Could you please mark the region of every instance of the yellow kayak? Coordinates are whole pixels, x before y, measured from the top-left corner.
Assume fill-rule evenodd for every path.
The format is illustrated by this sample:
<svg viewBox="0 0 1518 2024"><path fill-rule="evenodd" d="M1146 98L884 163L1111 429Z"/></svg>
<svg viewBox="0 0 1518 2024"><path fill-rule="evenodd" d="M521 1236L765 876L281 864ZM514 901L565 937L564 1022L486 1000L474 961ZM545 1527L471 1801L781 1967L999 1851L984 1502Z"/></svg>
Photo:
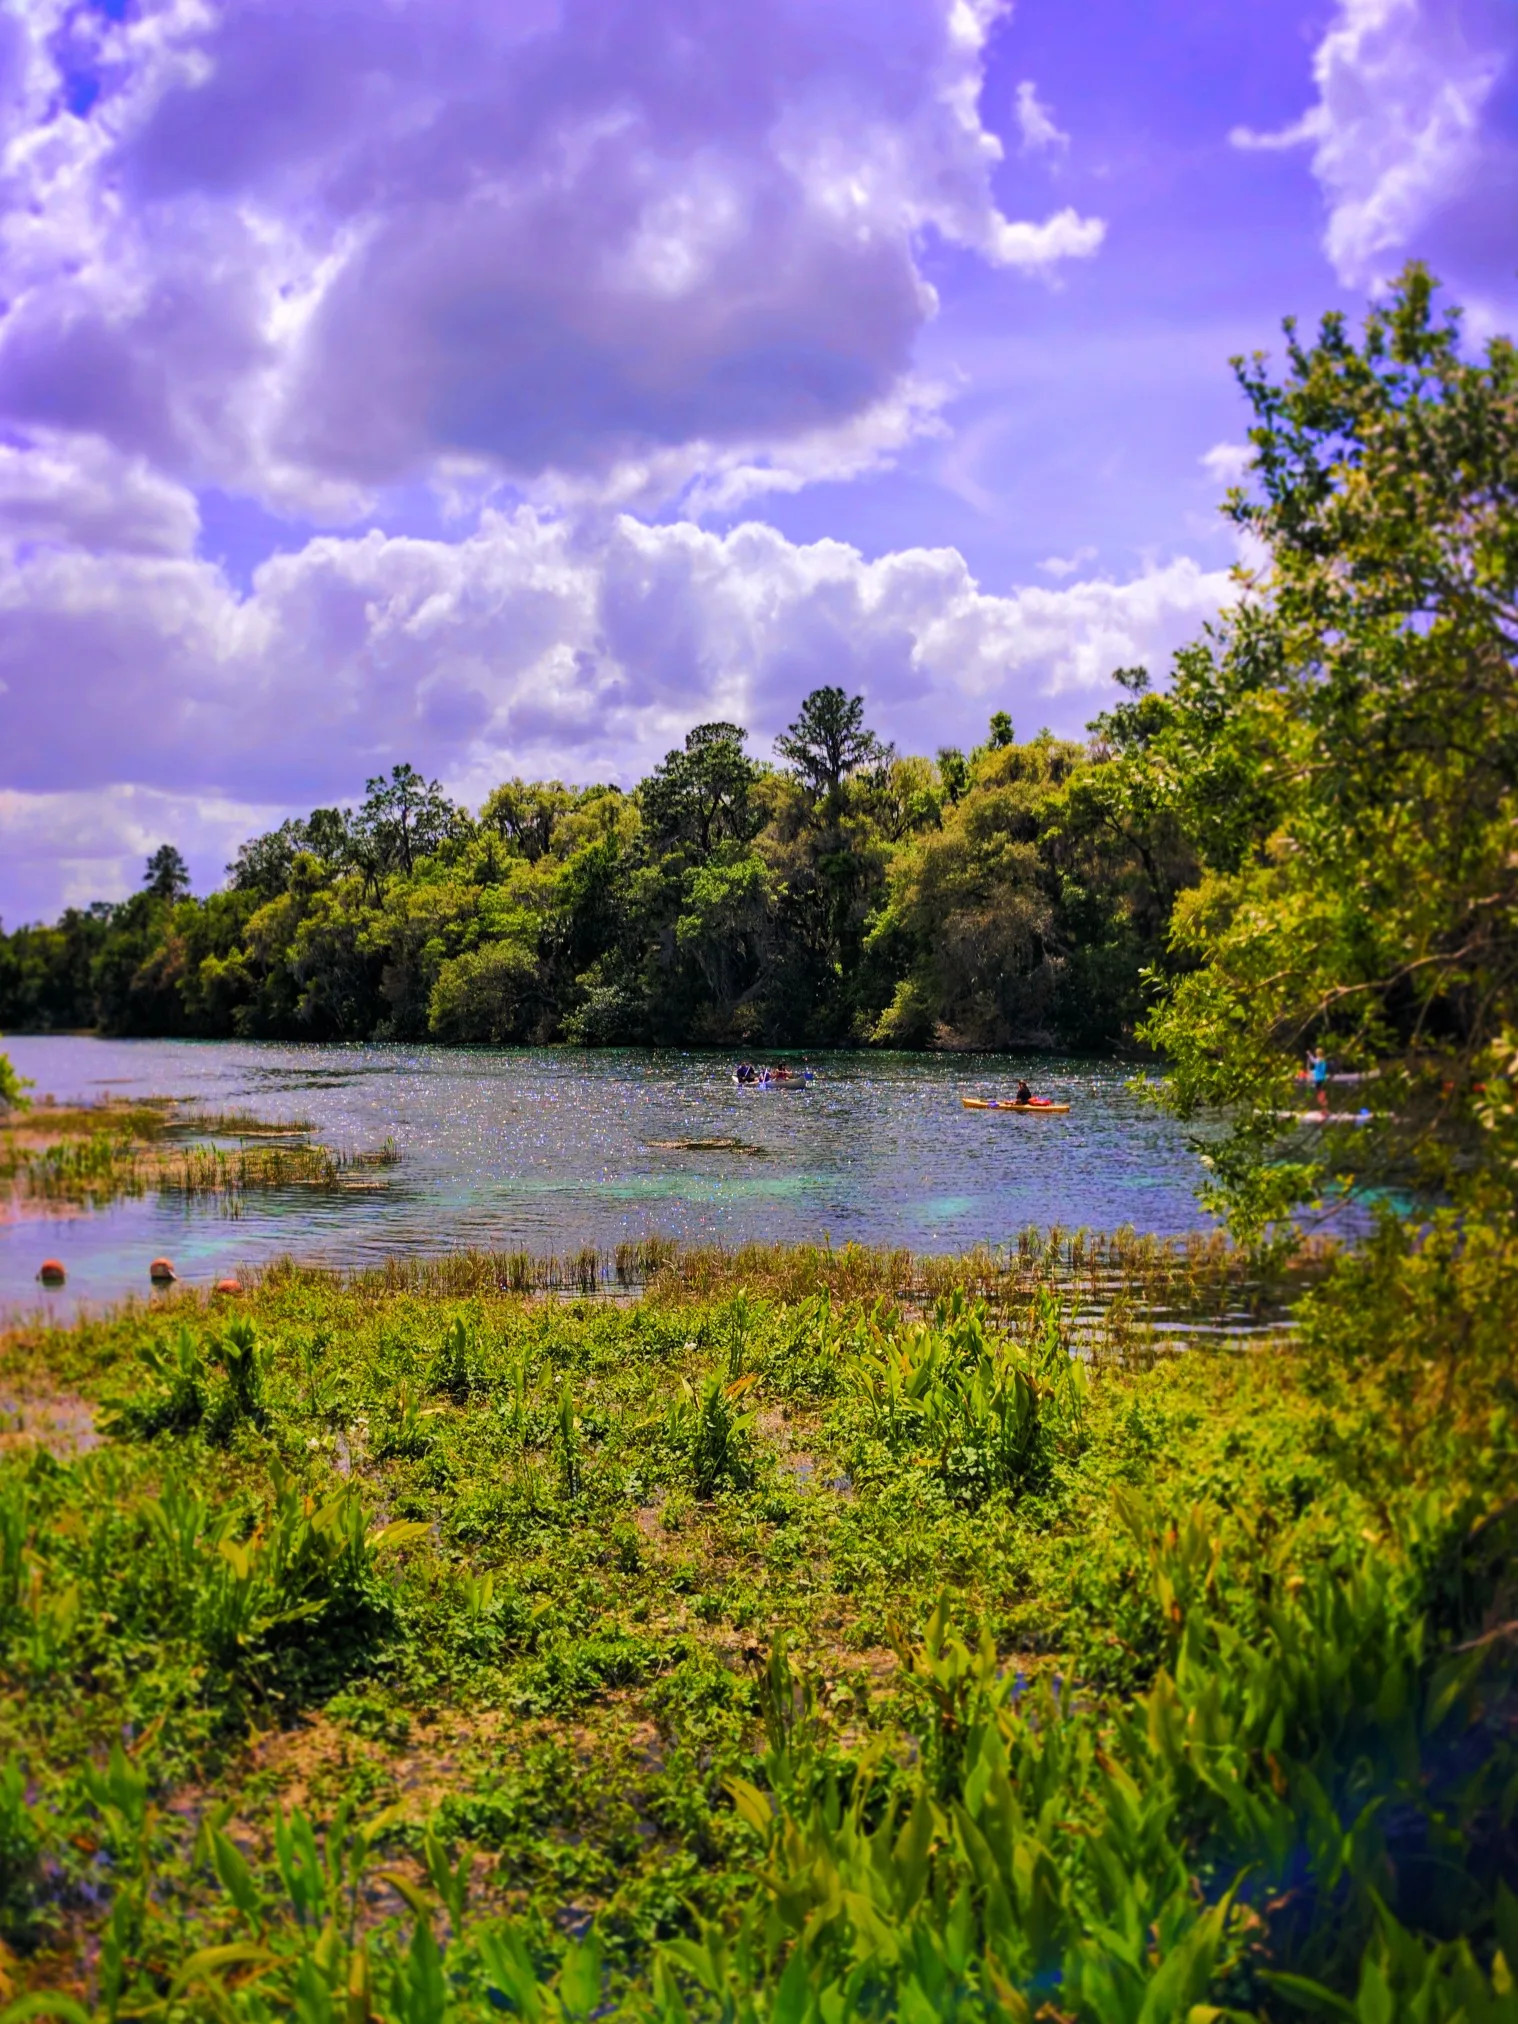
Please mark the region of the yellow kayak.
<svg viewBox="0 0 1518 2024"><path fill-rule="evenodd" d="M967 1096L961 1096L962 1106L968 1109L1003 1111L1014 1111L1020 1114L1066 1114L1072 1107L1067 1103L1038 1102L1018 1103L1010 1099L989 1099Z"/></svg>

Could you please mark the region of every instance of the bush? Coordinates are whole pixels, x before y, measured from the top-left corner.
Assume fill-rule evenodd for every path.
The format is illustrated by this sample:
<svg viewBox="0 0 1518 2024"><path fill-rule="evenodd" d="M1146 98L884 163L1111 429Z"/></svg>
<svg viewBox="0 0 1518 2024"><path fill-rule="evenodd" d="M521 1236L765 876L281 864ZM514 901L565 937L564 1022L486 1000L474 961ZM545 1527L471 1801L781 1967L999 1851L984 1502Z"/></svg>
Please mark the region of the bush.
<svg viewBox="0 0 1518 2024"><path fill-rule="evenodd" d="M12 1108L25 1108L28 1104L23 1092L34 1085L28 1080L20 1077L7 1055L0 1053L0 1111Z"/></svg>
<svg viewBox="0 0 1518 2024"><path fill-rule="evenodd" d="M103 1430L115 1439L152 1440L165 1433L184 1435L201 1426L207 1411L210 1376L198 1341L187 1327L181 1326L168 1348L160 1342L145 1344L140 1351L141 1362L157 1381L157 1387L145 1397L122 1402L103 1424Z"/></svg>

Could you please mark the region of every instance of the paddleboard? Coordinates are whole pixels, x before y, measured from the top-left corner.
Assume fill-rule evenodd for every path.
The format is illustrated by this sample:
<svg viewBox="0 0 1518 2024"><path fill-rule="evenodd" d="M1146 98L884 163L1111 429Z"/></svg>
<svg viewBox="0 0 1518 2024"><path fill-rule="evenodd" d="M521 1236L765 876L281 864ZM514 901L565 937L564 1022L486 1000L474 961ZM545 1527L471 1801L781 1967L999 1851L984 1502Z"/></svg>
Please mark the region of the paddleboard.
<svg viewBox="0 0 1518 2024"><path fill-rule="evenodd" d="M1366 1109L1355 1112L1345 1112L1309 1111L1305 1112L1279 1111L1274 1114L1282 1121L1316 1125L1367 1124L1378 1120L1378 1115ZM1387 1114L1378 1114L1383 1118Z"/></svg>

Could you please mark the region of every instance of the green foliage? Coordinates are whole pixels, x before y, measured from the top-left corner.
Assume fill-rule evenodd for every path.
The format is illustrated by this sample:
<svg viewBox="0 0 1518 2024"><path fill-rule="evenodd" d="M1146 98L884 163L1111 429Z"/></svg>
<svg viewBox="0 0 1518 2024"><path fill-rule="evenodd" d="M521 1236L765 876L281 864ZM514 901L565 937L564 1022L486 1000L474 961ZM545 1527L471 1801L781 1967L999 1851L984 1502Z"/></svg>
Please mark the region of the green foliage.
<svg viewBox="0 0 1518 2024"><path fill-rule="evenodd" d="M1518 1442L1508 1351L1518 1292L1507 1251L1387 1235L1312 1292L1291 1344L1132 1360L1042 1272L918 1303L773 1293L756 1259L721 1297L620 1302L388 1292L288 1274L251 1293L234 1332L186 1311L182 1331L138 1310L9 1341L17 1369L118 1395L105 1444L66 1462L23 1448L0 1452L0 1763L1 1914L21 1989L75 1988L97 2014L485 2019L506 2001L526 2015L1030 2017L1048 2002L1079 2021L1208 2010L1265 2017L1415 1998L1432 2017L1503 2014L1512 1877L1511 1485Z"/></svg>
<svg viewBox="0 0 1518 2024"><path fill-rule="evenodd" d="M670 1431L672 1444L688 1455L691 1483L697 1498L709 1499L722 1489L748 1489L755 1477L750 1449L754 1415L737 1410L739 1403L756 1381L752 1373L729 1379L710 1373L695 1390L687 1383L671 1409Z"/></svg>
<svg viewBox="0 0 1518 2024"><path fill-rule="evenodd" d="M431 1373L431 1390L457 1401L466 1400L481 1382L478 1348L464 1316L456 1316L446 1331Z"/></svg>
<svg viewBox="0 0 1518 2024"><path fill-rule="evenodd" d="M199 1429L213 1444L226 1445L241 1426L262 1429L267 1423L264 1389L269 1354L250 1321L239 1320L205 1346L187 1326L181 1325L169 1346L155 1340L141 1346L141 1362L157 1381L153 1390L121 1402L108 1426L118 1436L149 1440L163 1434L183 1435ZM216 1363L224 1370L224 1382L217 1386L212 1375Z"/></svg>
<svg viewBox="0 0 1518 2024"><path fill-rule="evenodd" d="M191 888L188 868L182 855L174 845L166 843L159 846L147 860L143 887L157 898L173 901L186 896Z"/></svg>
<svg viewBox="0 0 1518 2024"><path fill-rule="evenodd" d="M12 1945L29 1937L45 1833L36 1809L27 1802L27 1779L20 1763L12 1759L0 1771L0 1940Z"/></svg>
<svg viewBox="0 0 1518 2024"><path fill-rule="evenodd" d="M804 701L797 719L776 742L776 750L788 761L806 791L814 797L837 797L846 779L866 768L882 768L892 753L864 724L864 697L850 697L838 686L826 686L811 693Z"/></svg>
<svg viewBox="0 0 1518 2024"><path fill-rule="evenodd" d="M164 1433L185 1434L199 1427L205 1419L211 1377L199 1341L189 1327L181 1325L169 1347L158 1341L143 1344L139 1352L142 1364L158 1382L153 1392L124 1401L107 1424L107 1431L126 1437L150 1440Z"/></svg>
<svg viewBox="0 0 1518 2024"><path fill-rule="evenodd" d="M1095 763L1081 747L1044 739L1022 746L994 741L971 758L963 785L936 822L902 845L891 863L885 900L870 926L868 954L900 974L873 1037L898 1045L950 1044L988 1048L1068 1042L1108 1046L1135 1022L1141 1009L1137 978L1144 961L1158 956L1171 898L1190 870L1190 857L1173 828L1137 809L1122 810L1121 768L1106 757Z"/></svg>
<svg viewBox="0 0 1518 2024"><path fill-rule="evenodd" d="M18 1074L8 1056L0 1052L0 1110L25 1108L28 1102L23 1092L33 1084Z"/></svg>
<svg viewBox="0 0 1518 2024"><path fill-rule="evenodd" d="M850 1450L855 1474L879 1473L881 1450L890 1463L930 1471L952 1501L974 1510L996 1491L1013 1495L1047 1487L1059 1447L1078 1444L1086 1379L1084 1365L1070 1355L1053 1297L1042 1298L1032 1318L1032 1343L1015 1342L989 1327L985 1304L969 1304L958 1294L938 1303L932 1322L902 1326L898 1316L877 1317L859 1331L841 1359L841 1381L853 1401L838 1420L863 1436Z"/></svg>
<svg viewBox="0 0 1518 2024"><path fill-rule="evenodd" d="M660 845L685 848L699 864L723 842L745 845L753 831L749 800L760 771L743 751L747 733L740 727L725 721L698 725L687 735L683 750L671 751L642 787L639 797L645 822Z"/></svg>
<svg viewBox="0 0 1518 2024"><path fill-rule="evenodd" d="M1429 277L1412 266L1354 343L1341 316L1328 316L1311 346L1288 325L1286 375L1276 382L1260 358L1237 367L1255 414L1253 491L1232 494L1227 512L1266 552L1237 609L1178 659L1171 694L1129 707L1144 714L1142 774L1197 843L1204 876L1177 906L1170 934L1181 966L1147 1029L1171 1062L1169 1099L1185 1112L1220 1101L1234 1107L1233 1140L1217 1155L1219 1191L1243 1227L1257 1228L1342 1173L1469 1193L1495 1181L1511 1197L1511 1166L1488 1157L1480 1085L1501 1075L1518 1021L1518 977L1510 923L1517 900L1514 808L1518 573L1518 355L1503 337L1468 357L1454 317L1437 317ZM1370 1112L1367 1124L1294 1141L1292 1072L1310 1045L1367 1081L1331 1109Z"/></svg>
<svg viewBox="0 0 1518 2024"><path fill-rule="evenodd" d="M872 1037L898 1045L1111 1044L1128 1036L1140 1011L1139 968L1162 955L1161 888L1188 860L1123 802L1110 747L1015 743L1003 712L979 752L902 759L866 726L862 699L828 687L811 694L777 748L787 771L750 758L741 726L698 724L636 790L503 782L473 818L405 765L371 781L359 810L318 809L242 846L223 890L196 901L167 873L133 898L0 936L0 1019L31 1028L96 1025L115 1031L314 1038L421 1037L468 1043L854 1044Z"/></svg>

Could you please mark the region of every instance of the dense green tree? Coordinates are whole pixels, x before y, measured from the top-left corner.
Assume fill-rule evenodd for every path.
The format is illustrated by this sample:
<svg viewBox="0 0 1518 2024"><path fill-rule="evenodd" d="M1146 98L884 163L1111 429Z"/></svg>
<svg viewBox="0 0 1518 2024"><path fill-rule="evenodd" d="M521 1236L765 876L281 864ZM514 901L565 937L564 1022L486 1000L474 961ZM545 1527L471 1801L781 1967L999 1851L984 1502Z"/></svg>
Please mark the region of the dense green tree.
<svg viewBox="0 0 1518 2024"><path fill-rule="evenodd" d="M978 757L971 775L972 786L945 810L941 826L923 833L892 866L888 898L870 930L875 947L895 945L907 967L872 1037L910 1046L996 1047L1052 1044L1054 1004L1063 957L1054 933L1055 916L1040 851L1050 789L1080 760L1078 747L998 750Z"/></svg>
<svg viewBox="0 0 1518 2024"><path fill-rule="evenodd" d="M93 967L111 931L115 910L109 902L95 902L85 909L68 908L52 926L24 926L7 935L0 934L0 1001L7 1024L24 1031L55 1031L91 1027L97 1022Z"/></svg>
<svg viewBox="0 0 1518 2024"><path fill-rule="evenodd" d="M654 846L681 845L703 860L724 840L745 844L753 833L749 799L759 771L743 750L748 735L739 725L717 721L695 726L686 738L683 749L671 751L639 790L643 817Z"/></svg>
<svg viewBox="0 0 1518 2024"><path fill-rule="evenodd" d="M481 811L480 824L495 831L518 853L530 862L536 862L549 851L559 819L575 805L575 797L561 782L527 783L517 778L494 789Z"/></svg>
<svg viewBox="0 0 1518 2024"><path fill-rule="evenodd" d="M254 892L268 898L287 890L297 856L310 855L330 876L356 861L352 812L320 807L305 818L291 818L276 829L244 842L227 870L229 885L236 890Z"/></svg>
<svg viewBox="0 0 1518 2024"><path fill-rule="evenodd" d="M1285 375L1277 381L1259 357L1237 367L1254 412L1252 486L1231 495L1228 513L1265 553L1237 608L1178 658L1171 694L1134 705L1148 712L1141 791L1166 802L1201 854L1201 880L1178 900L1171 935L1181 964L1147 1029L1171 1062L1169 1096L1182 1111L1229 1104L1236 1130L1218 1155L1221 1190L1244 1226L1265 1223L1347 1166L1455 1187L1493 1170L1482 1149L1494 1092L1518 1046L1518 360L1505 338L1468 357L1454 316L1437 316L1429 277L1414 266L1354 342L1342 318L1329 316L1310 346L1288 325ZM1326 1048L1336 1067L1374 1078L1358 1095L1381 1120L1303 1156L1282 1135L1282 1115L1300 1107L1290 1081L1306 1047Z"/></svg>
<svg viewBox="0 0 1518 2024"><path fill-rule="evenodd" d="M366 781L366 797L351 824L353 857L374 880L398 871L409 875L420 858L428 855L467 824L467 816L448 799L437 781L427 782L411 765L394 765L388 778L379 775Z"/></svg>
<svg viewBox="0 0 1518 2024"><path fill-rule="evenodd" d="M534 945L509 937L486 942L440 964L427 1004L427 1030L439 1040L503 1044L528 1038L539 970Z"/></svg>
<svg viewBox="0 0 1518 2024"><path fill-rule="evenodd" d="M836 797L844 780L868 766L879 766L890 758L890 750L864 723L864 698L857 695L851 698L838 686L825 686L812 691L803 702L797 718L775 742L777 750L812 797Z"/></svg>
<svg viewBox="0 0 1518 2024"><path fill-rule="evenodd" d="M964 755L959 748L946 746L939 749L937 756L937 767L944 795L951 804L956 804L962 799L970 784L970 770Z"/></svg>
<svg viewBox="0 0 1518 2024"><path fill-rule="evenodd" d="M165 843L159 846L147 860L144 879L145 890L156 898L173 901L187 895L190 890L190 878L187 865L180 851L173 844Z"/></svg>
<svg viewBox="0 0 1518 2024"><path fill-rule="evenodd" d="M762 978L771 895L768 867L760 856L733 846L694 870L687 881L682 911L676 923L677 946L693 957L707 987L709 1006L704 1025L713 1038L723 1039L748 1028L757 1034L761 1021L734 1023L741 1004L751 999Z"/></svg>
<svg viewBox="0 0 1518 2024"><path fill-rule="evenodd" d="M253 839L235 855L225 888L201 901L152 892L0 938L0 1014L18 1026L100 1025L114 1031L246 1036L435 1038L496 1044L568 1038L586 1044L722 1042L822 1046L888 1038L897 1044L1111 1043L1131 1034L1142 964L1156 957L1154 920L1142 910L1144 836L1134 849L1112 811L1135 796L1125 732L1087 749L988 745L933 761L890 754L849 705L841 718L812 696L797 721L848 733L808 778L753 762L740 726L699 724L634 793L513 780L496 788L472 821L408 766L375 783L359 816L322 808Z"/></svg>

